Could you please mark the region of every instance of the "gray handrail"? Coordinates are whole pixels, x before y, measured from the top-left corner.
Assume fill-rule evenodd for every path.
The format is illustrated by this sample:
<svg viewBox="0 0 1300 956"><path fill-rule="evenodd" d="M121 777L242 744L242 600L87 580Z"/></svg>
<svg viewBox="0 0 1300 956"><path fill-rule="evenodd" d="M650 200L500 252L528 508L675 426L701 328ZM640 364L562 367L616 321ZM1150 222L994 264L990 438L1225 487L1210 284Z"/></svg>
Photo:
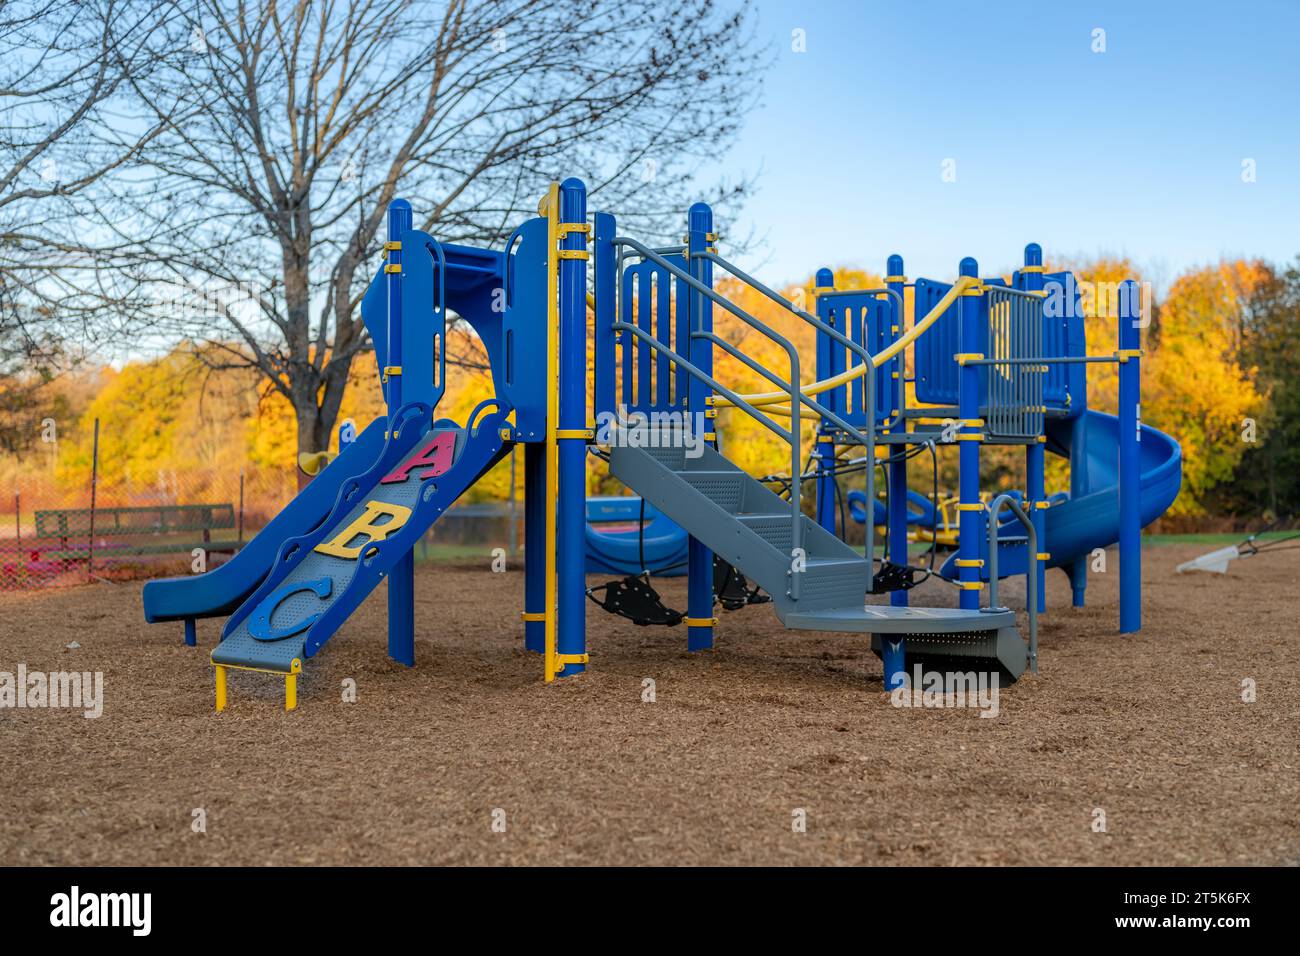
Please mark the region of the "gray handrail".
<svg viewBox="0 0 1300 956"><path fill-rule="evenodd" d="M788 442L790 446L792 483L791 488L791 557L802 552L801 465L800 365L798 351L789 340L644 244L629 237L614 237L613 244L616 248L623 247L631 249L647 261L652 262L696 291L771 339L786 351L790 365L790 383L789 387L791 416ZM792 561L789 596L797 600L799 593L799 576L794 569L796 565ZM659 341L637 329L638 337L655 343ZM733 392L719 390L734 402L738 396ZM752 405L745 403L744 407L752 415L756 415ZM631 327L629 323L617 322L615 326ZM667 356L669 350L656 346ZM702 371L695 367L698 376L705 376ZM681 368L695 368L684 363Z"/></svg>
<svg viewBox="0 0 1300 956"><path fill-rule="evenodd" d="M1009 494L1004 493L995 498L988 508L988 566L990 583L989 594L989 611L1005 610L998 605L998 544L999 516L1003 506L1009 506L1027 532L1027 611L1029 623L1029 651L1031 672L1037 674L1038 647L1037 638L1037 568L1038 554L1036 530L1031 520L1018 502Z"/></svg>
<svg viewBox="0 0 1300 956"><path fill-rule="evenodd" d="M768 369L724 339L711 332L694 332L691 337L709 340L779 388L788 391L791 386L775 373ZM802 404L844 430L860 443L865 445L867 441L866 436L839 416L822 406L809 396L800 392L800 400Z"/></svg>
<svg viewBox="0 0 1300 956"><path fill-rule="evenodd" d="M831 337L859 355L869 367L873 365L873 354L865 348L818 318L797 307L789 300L714 252L705 252L701 256L725 269L737 278L779 305Z"/></svg>
<svg viewBox="0 0 1300 956"><path fill-rule="evenodd" d="M665 346L657 339L637 326L623 321L617 321L612 324L613 331L627 331L648 343L652 349L660 352L689 373L733 401L739 407L747 411L751 416L788 443L792 440L792 434L777 424L768 416L760 412L737 393L722 384L675 351Z"/></svg>

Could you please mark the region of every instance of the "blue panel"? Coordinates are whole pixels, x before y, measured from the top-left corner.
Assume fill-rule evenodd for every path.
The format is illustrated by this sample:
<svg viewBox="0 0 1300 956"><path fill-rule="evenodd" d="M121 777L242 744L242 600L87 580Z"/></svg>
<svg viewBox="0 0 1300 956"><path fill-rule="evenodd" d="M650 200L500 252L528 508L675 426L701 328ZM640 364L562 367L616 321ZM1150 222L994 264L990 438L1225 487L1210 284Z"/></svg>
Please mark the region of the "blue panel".
<svg viewBox="0 0 1300 956"><path fill-rule="evenodd" d="M880 298L877 293L855 292L836 292L820 295L817 300L818 317L874 355L890 345L895 337L892 324L893 311L888 298ZM865 396L866 378L860 378L823 394L821 403L856 427L865 427ZM876 423L886 422L894 410L901 408L901 375L897 380L890 374L900 368L896 359L874 372ZM818 378L824 378L862 364L862 357L823 333L818 335Z"/></svg>
<svg viewBox="0 0 1300 956"><path fill-rule="evenodd" d="M687 355L689 351L686 299L688 291L687 285L653 262L642 261L624 266L620 299L620 321L632 324L680 354ZM646 412L679 410L683 408L688 386L686 372L678 369L675 376L667 355L654 355L651 346L624 331L621 338L622 346L623 400L630 410ZM685 271L685 259L680 255L666 255L665 260Z"/></svg>
<svg viewBox="0 0 1300 956"><path fill-rule="evenodd" d="M510 277L506 287L506 311L502 321L500 359L490 355L499 396L516 409L516 430L522 441L544 441L546 428L546 356L547 224L545 219L536 218L528 221L515 233L519 243L510 258Z"/></svg>
<svg viewBox="0 0 1300 956"><path fill-rule="evenodd" d="M954 405L958 403L958 366L952 357L961 351L959 340L958 299L940 317L915 343L915 392L917 401L929 404ZM951 288L951 284L918 278L914 287L914 315L922 319Z"/></svg>

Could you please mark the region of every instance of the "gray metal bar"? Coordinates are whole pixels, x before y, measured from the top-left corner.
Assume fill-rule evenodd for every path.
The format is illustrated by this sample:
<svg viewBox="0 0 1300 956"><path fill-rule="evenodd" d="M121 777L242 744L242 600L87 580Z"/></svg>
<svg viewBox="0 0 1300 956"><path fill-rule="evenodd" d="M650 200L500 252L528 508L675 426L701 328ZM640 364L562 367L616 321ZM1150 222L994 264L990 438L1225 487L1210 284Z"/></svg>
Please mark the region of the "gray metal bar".
<svg viewBox="0 0 1300 956"><path fill-rule="evenodd" d="M711 341L782 390L789 391L790 385L773 372L742 352L730 343L713 333L695 332L692 337L704 338ZM799 392L802 404L844 430L860 444L866 444L866 437L857 429L839 416L822 406L809 396Z"/></svg>
<svg viewBox="0 0 1300 956"><path fill-rule="evenodd" d="M1037 568L1038 554L1037 535L1032 521L1014 497L1004 493L995 498L988 508L988 539L989 561L988 566L990 582L989 595L990 606L987 610L993 612L1005 609L999 607L997 600L998 582L998 569L997 546L1000 512L1004 506L1009 506L1026 531L1027 539L1027 611L1029 623L1029 650L1031 671L1036 674L1038 657L1037 628Z"/></svg>
<svg viewBox="0 0 1300 956"><path fill-rule="evenodd" d="M1122 360L1114 356L1049 357L1036 357L1007 358L999 359L974 359L966 360L965 364L978 366L1001 365L1036 365L1059 364L1117 363Z"/></svg>
<svg viewBox="0 0 1300 956"><path fill-rule="evenodd" d="M715 253L706 252L703 256L721 267L771 300L782 306L795 315L828 335L862 357L872 371L876 368L873 354L864 347L857 344L852 339L805 311L798 308L786 298Z"/></svg>
<svg viewBox="0 0 1300 956"><path fill-rule="evenodd" d="M617 320L613 325L614 331L627 331L635 336L648 342L653 349L660 351L676 364L734 402L739 407L745 410L754 418L789 444L792 440L792 434L778 425L768 416L761 413L736 393L705 373L675 351L662 345L658 340L633 324Z"/></svg>
<svg viewBox="0 0 1300 956"><path fill-rule="evenodd" d="M674 265L642 243L629 237L616 237L613 241L616 248L630 248L647 260L655 263L706 297L783 347L788 356L790 364L790 400L791 424L790 428L791 470L791 546L792 550L802 550L801 472L802 468L800 443L802 396L800 385L800 363L798 351L790 341L762 322L683 270ZM799 592L799 579L792 570L789 597L797 600ZM738 397L735 392L722 392L735 403ZM753 415L753 406L743 402L743 406Z"/></svg>

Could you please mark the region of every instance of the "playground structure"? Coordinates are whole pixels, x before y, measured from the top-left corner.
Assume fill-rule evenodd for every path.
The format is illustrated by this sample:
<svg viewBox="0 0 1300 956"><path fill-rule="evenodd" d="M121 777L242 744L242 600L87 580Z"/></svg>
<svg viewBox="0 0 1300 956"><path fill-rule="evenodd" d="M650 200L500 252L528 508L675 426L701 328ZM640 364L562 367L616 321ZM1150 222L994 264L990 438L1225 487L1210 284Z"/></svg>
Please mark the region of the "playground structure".
<svg viewBox="0 0 1300 956"><path fill-rule="evenodd" d="M607 458L611 473L686 534L687 647L697 651L714 645L715 554L767 591L780 621L789 629L867 633L883 660L886 687L896 687L913 665L987 669L1011 681L1037 666L1036 628L1047 566L1070 572L1075 605L1083 603L1090 550L1119 542L1121 633L1141 628L1140 529L1171 505L1182 477L1178 444L1139 421L1140 307L1136 283L1121 286L1118 346L1110 353L1087 355L1077 289L1069 273L1046 273L1036 244L1011 280L979 278L975 259L962 259L955 283L905 279L901 257L891 256L882 288L834 290L828 270L819 271L813 315L720 257L710 208L692 205L683 246L657 249L618 233L612 214L587 215L585 187L573 179L554 185L500 252L442 243L413 227L411 205L399 199L390 205L384 260L361 304L383 378L388 414L358 433L292 502L231 560L204 575L149 582L143 594L147 622L184 621L187 643L194 644L197 617L228 616L214 651L218 710L225 708L227 669L263 671L286 679L286 710L296 706L296 675L381 580L388 580L388 655L414 665L413 547L429 526L517 443L525 446L524 644L542 655L546 681L579 673L587 666L585 574L590 534L585 488L588 453ZM909 607L908 510L925 511L907 488L906 457L941 444L958 445L957 551L937 572L960 589L957 608ZM495 392L460 425L434 413L445 388L445 339L448 310L466 320L485 344ZM789 472L779 494L728 461L713 425L723 406L752 417L789 446ZM714 269L729 273L816 330L816 368L813 382L794 343L714 289ZM882 508L887 552L879 558L870 532L865 554L846 544L836 529L838 482L846 473L862 476L861 510ZM980 449L988 443L1025 446L1025 493L980 500ZM783 350L789 368L768 369L714 329L715 307ZM1119 365L1119 416L1088 409L1086 367L1101 361ZM718 350L772 383L771 392L743 395L713 375ZM997 580L1013 574L1027 578L1029 641L1020 638L1013 610L997 604ZM1071 460L1071 494L1053 504L1043 489L1047 450ZM886 502L877 503L876 467L885 470ZM912 288L915 321L906 329L906 288ZM866 595L887 590L889 604L867 604Z"/></svg>

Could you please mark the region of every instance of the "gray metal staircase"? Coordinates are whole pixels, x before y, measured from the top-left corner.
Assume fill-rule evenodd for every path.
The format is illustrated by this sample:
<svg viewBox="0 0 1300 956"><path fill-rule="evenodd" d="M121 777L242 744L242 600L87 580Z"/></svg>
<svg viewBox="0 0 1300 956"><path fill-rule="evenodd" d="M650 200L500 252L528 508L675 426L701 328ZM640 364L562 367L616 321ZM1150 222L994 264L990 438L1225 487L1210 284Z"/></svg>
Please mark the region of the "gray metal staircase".
<svg viewBox="0 0 1300 956"><path fill-rule="evenodd" d="M881 652L880 640L903 640L907 670L919 663L927 670L997 669L1006 682L1016 680L1027 666L1027 646L1016 631L1014 612L1004 609L901 608L866 604L870 567L866 557L800 513L797 532L790 502L780 497L710 447L695 445L689 458L686 443L660 431L660 447L630 447L617 444L610 449L610 473L654 505L770 594L782 625L792 629L872 633L873 651ZM793 553L797 536L804 555Z"/></svg>

